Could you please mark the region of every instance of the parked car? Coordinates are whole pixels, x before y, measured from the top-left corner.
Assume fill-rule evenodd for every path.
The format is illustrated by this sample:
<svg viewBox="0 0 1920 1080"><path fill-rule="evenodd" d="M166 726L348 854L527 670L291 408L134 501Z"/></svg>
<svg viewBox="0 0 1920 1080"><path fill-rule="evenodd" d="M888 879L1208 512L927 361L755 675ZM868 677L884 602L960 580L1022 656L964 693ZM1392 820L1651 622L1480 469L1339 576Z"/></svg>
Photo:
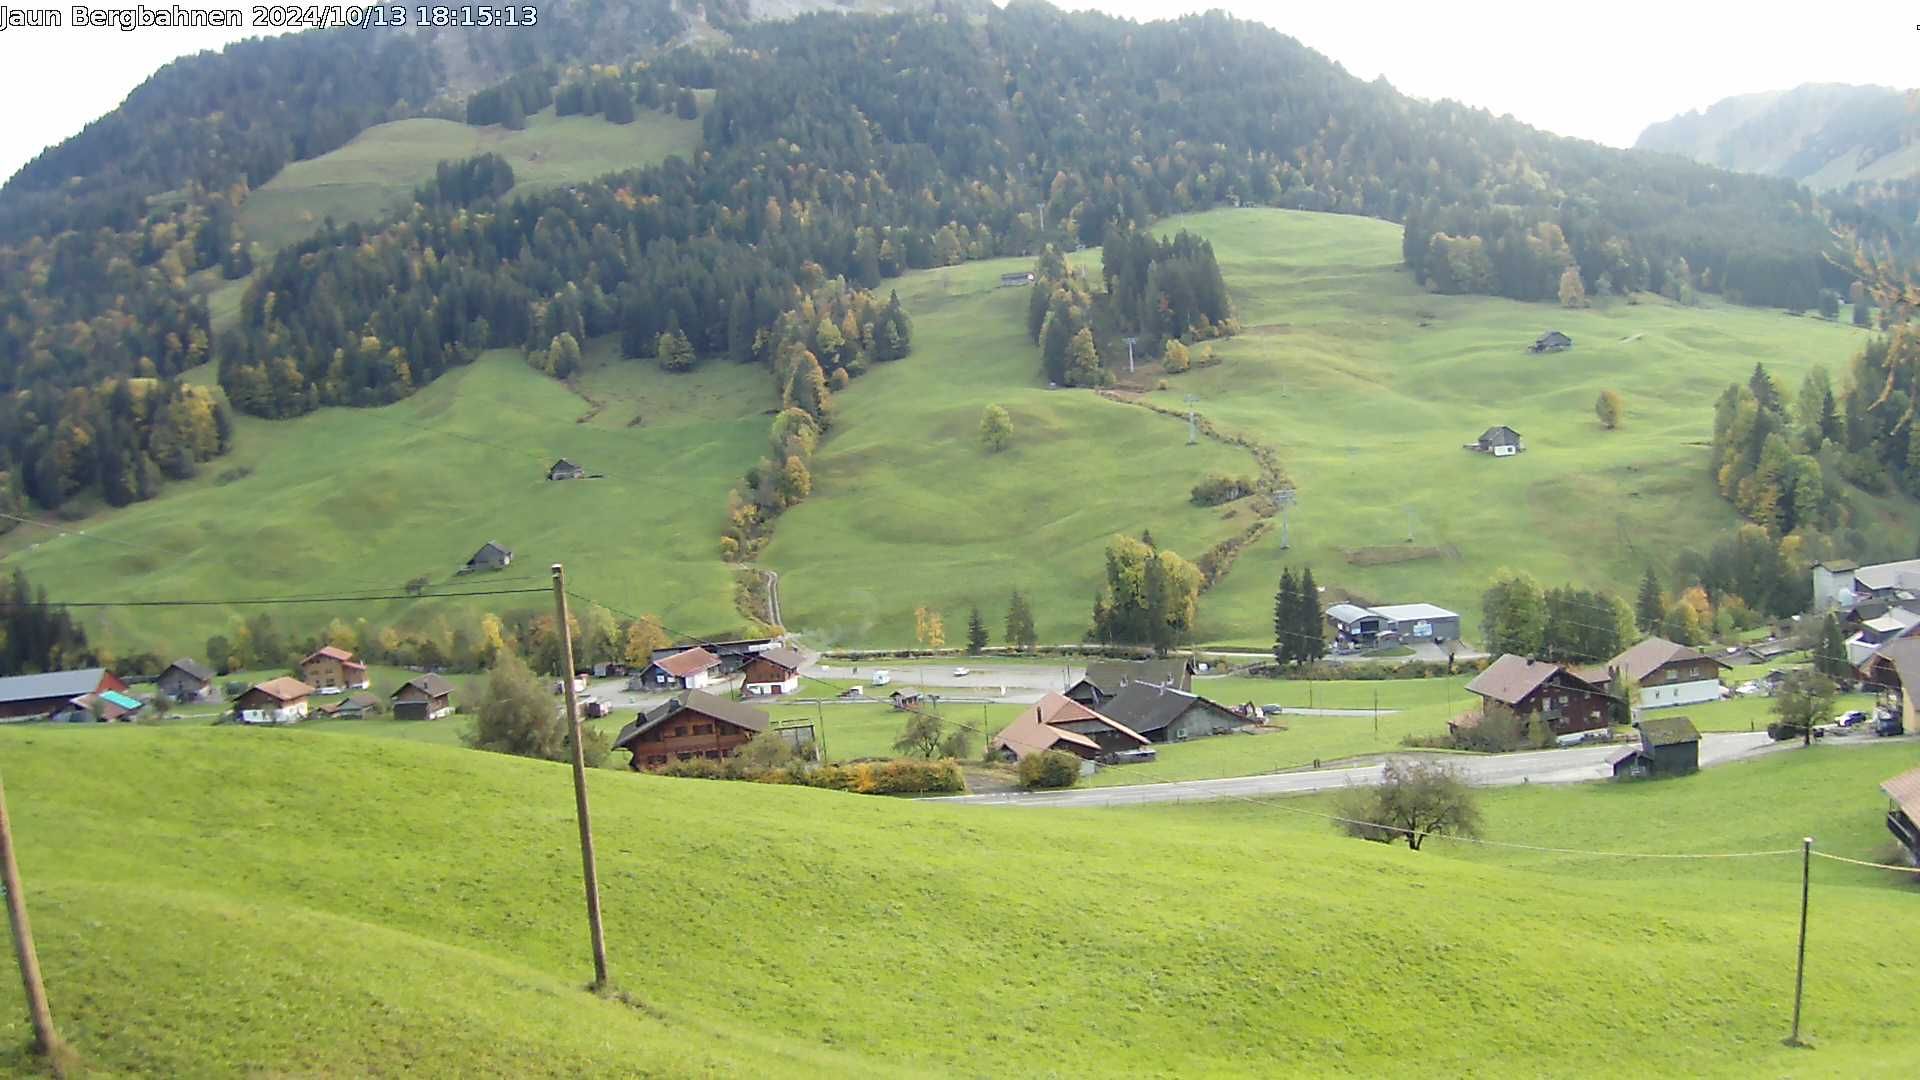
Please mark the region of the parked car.
<svg viewBox="0 0 1920 1080"><path fill-rule="evenodd" d="M1277 704L1265 704L1260 707L1260 711L1262 715L1269 716L1279 715L1282 711L1282 707Z"/></svg>
<svg viewBox="0 0 1920 1080"><path fill-rule="evenodd" d="M842 691L838 696L842 698L859 698L864 697L864 687L860 686L853 686Z"/></svg>
<svg viewBox="0 0 1920 1080"><path fill-rule="evenodd" d="M952 673L954 677L964 677L970 675L970 669L966 667L955 667Z"/></svg>
<svg viewBox="0 0 1920 1080"><path fill-rule="evenodd" d="M872 681L873 685L880 686L890 685L891 679L890 671L884 669L873 672Z"/></svg>
<svg viewBox="0 0 1920 1080"><path fill-rule="evenodd" d="M1890 712L1880 716L1875 725L1875 734L1882 737L1903 735L1904 731L1903 718L1897 713Z"/></svg>
<svg viewBox="0 0 1920 1080"><path fill-rule="evenodd" d="M1841 727L1851 727L1867 723L1868 715L1863 711L1855 710L1845 713L1836 719L1836 724Z"/></svg>

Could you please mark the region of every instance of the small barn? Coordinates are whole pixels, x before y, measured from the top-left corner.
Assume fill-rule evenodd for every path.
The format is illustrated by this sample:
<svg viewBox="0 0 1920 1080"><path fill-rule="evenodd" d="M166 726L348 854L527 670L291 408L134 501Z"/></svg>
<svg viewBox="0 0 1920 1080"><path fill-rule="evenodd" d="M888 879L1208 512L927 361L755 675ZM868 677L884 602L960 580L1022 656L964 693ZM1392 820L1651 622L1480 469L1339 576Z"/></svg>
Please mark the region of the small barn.
<svg viewBox="0 0 1920 1080"><path fill-rule="evenodd" d="M547 479L551 481L575 480L585 478L587 474L584 468L568 459L562 458L555 462L548 470Z"/></svg>
<svg viewBox="0 0 1920 1080"><path fill-rule="evenodd" d="M511 550L493 541L487 541L463 566L460 573L501 570L510 565L513 554Z"/></svg>
<svg viewBox="0 0 1920 1080"><path fill-rule="evenodd" d="M1467 449L1497 457L1512 456L1525 451L1524 441L1519 433L1510 427L1503 425L1488 428L1474 443L1467 445Z"/></svg>
<svg viewBox="0 0 1920 1080"><path fill-rule="evenodd" d="M1572 348L1573 342L1568 335L1556 330L1551 330L1544 333L1529 347L1529 351L1536 354L1563 351Z"/></svg>
<svg viewBox="0 0 1920 1080"><path fill-rule="evenodd" d="M1611 759L1614 778L1674 776L1689 774L1698 771L1700 734L1690 720L1683 716L1669 716L1643 720L1640 724L1640 745L1623 751Z"/></svg>
<svg viewBox="0 0 1920 1080"><path fill-rule="evenodd" d="M156 679L157 688L175 702L195 702L207 700L214 695L213 672L208 668L189 658L181 658L169 665Z"/></svg>
<svg viewBox="0 0 1920 1080"><path fill-rule="evenodd" d="M434 720L453 713L451 698L453 687L450 681L437 673L427 673L410 679L395 690L391 696L394 718L400 720Z"/></svg>
<svg viewBox="0 0 1920 1080"><path fill-rule="evenodd" d="M316 710L333 719L362 719L379 714L384 711L384 705L378 696L369 692L362 691L350 694L328 705L321 706Z"/></svg>

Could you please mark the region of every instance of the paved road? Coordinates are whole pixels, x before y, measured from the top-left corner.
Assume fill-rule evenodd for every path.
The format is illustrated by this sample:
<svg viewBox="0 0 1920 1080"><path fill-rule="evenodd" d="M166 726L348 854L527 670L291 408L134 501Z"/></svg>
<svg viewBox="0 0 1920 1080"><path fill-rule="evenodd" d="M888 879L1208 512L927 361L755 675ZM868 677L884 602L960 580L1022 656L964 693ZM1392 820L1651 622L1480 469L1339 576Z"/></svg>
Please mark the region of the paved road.
<svg viewBox="0 0 1920 1080"><path fill-rule="evenodd" d="M944 802L1041 807L1081 807L1176 802L1307 793L1375 783L1381 779L1381 764L1257 775L1247 777L1148 784L1045 793L960 796L934 800ZM1434 755L1398 755L1394 756L1443 758L1479 787L1526 783L1572 783L1610 778L1608 758L1624 746L1617 744L1484 756ZM1701 767L1712 767L1799 744L1773 743L1763 732L1704 735L1700 753Z"/></svg>

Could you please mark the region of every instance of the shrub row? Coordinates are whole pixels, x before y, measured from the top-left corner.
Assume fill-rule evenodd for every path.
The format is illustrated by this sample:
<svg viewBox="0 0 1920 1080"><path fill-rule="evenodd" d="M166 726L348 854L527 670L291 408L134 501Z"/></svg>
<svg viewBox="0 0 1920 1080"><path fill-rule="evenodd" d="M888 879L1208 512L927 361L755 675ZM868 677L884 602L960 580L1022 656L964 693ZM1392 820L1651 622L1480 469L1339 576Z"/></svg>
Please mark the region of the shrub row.
<svg viewBox="0 0 1920 1080"><path fill-rule="evenodd" d="M1475 673L1485 669L1489 660L1458 660L1450 666L1444 661L1367 662L1323 662L1300 667L1283 669L1274 664L1259 665L1249 670L1248 674L1262 677L1312 680L1317 681L1376 681L1443 677L1453 674Z"/></svg>
<svg viewBox="0 0 1920 1080"><path fill-rule="evenodd" d="M746 781L760 783L796 785L866 794L964 793L964 777L956 761L907 759L811 767L799 765L751 771L739 765L737 759L713 760L699 758L672 763L659 770L660 775L682 778Z"/></svg>

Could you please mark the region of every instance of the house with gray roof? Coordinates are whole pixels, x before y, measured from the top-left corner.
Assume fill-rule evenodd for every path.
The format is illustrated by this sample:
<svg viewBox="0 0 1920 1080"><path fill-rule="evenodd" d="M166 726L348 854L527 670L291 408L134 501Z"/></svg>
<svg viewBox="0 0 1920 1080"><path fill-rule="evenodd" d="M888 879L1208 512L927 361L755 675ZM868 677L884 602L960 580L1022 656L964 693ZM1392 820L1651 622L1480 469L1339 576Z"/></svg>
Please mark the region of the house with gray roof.
<svg viewBox="0 0 1920 1080"><path fill-rule="evenodd" d="M1132 661L1110 660L1095 660L1088 663L1084 676L1065 691L1066 697L1087 707L1097 709L1117 695L1128 683L1141 682L1190 690L1193 670L1191 662L1183 658Z"/></svg>
<svg viewBox="0 0 1920 1080"><path fill-rule="evenodd" d="M156 679L157 688L175 702L194 702L207 700L215 695L214 672L209 668L190 658L181 658L169 665Z"/></svg>
<svg viewBox="0 0 1920 1080"><path fill-rule="evenodd" d="M109 691L127 693L127 685L106 668L94 668L0 678L0 722L18 721L48 717L66 708L77 697Z"/></svg>
<svg viewBox="0 0 1920 1080"><path fill-rule="evenodd" d="M1251 725L1251 719L1194 693L1143 682L1131 682L1101 708L1103 714L1155 743L1177 742L1235 731Z"/></svg>

